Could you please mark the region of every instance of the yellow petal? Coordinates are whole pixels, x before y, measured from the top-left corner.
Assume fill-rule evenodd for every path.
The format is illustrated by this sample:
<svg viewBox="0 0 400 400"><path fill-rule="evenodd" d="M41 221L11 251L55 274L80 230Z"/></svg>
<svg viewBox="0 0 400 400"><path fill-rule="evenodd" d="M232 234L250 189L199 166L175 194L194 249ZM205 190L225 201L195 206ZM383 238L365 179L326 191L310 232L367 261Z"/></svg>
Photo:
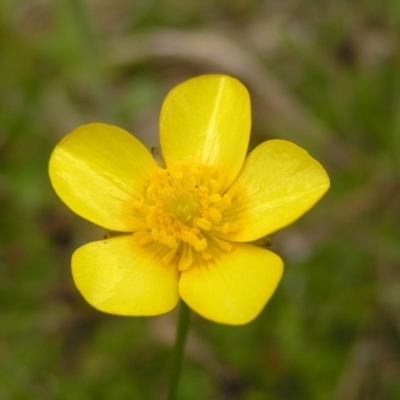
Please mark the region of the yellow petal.
<svg viewBox="0 0 400 400"><path fill-rule="evenodd" d="M194 311L206 318L216 322L234 325L246 324L255 318L261 311L274 292L281 278L283 270L283 262L276 254L258 247L246 244L235 244L231 252L223 254L221 258L208 261L190 268L182 273L179 283L179 291L182 298Z"/></svg>
<svg viewBox="0 0 400 400"><path fill-rule="evenodd" d="M129 133L119 128L103 124L95 123L80 127L64 138L56 147L51 156L49 167L50 179L57 194L75 213L94 223L111 230L127 232L136 230L137 221L133 216L133 203L142 197L148 182L149 175L157 166L151 155L143 145Z"/></svg>
<svg viewBox="0 0 400 400"><path fill-rule="evenodd" d="M238 241L252 241L274 232L292 223L310 209L324 194L330 186L329 178L323 167L304 150L290 142L282 140L270 140L261 144L249 155L239 176L228 192L235 193L232 204L240 204L239 208L228 217L239 224L239 229L225 236L231 240Z"/></svg>
<svg viewBox="0 0 400 400"><path fill-rule="evenodd" d="M162 150L167 166L180 161L208 165L212 171L220 174L218 180L224 190L235 178L241 169L247 150L249 139L251 120L250 102L249 95L245 87L237 80L228 76L220 75L206 75L191 79L175 87L167 96L162 106L160 120L160 138Z"/></svg>
<svg viewBox="0 0 400 400"><path fill-rule="evenodd" d="M72 268L73 276L76 286L89 304L101 311L113 314L131 316L147 316L163 314L173 309L178 301L178 273L177 268L167 266L153 253L140 246L132 235L119 237L90 243L76 250L72 258Z"/></svg>

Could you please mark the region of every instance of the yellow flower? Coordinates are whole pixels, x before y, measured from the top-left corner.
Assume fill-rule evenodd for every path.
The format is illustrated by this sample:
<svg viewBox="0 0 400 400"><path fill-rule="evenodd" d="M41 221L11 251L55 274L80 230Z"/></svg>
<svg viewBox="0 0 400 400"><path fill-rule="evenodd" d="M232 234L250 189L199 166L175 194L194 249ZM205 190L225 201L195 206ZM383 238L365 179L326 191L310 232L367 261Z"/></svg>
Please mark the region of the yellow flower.
<svg viewBox="0 0 400 400"><path fill-rule="evenodd" d="M49 171L52 184L59 197L76 213L86 219L111 231L123 232L124 234L87 244L76 250L71 260L74 282L86 300L97 309L108 313L133 316L147 316L165 313L173 309L180 297L201 316L217 322L235 325L248 323L258 315L275 290L282 276L283 264L279 256L266 249L251 243L292 223L313 206L329 188L329 179L323 167L306 152L291 142L280 140L269 140L258 146L246 157L251 125L250 100L246 88L236 79L221 75L205 75L187 81L172 89L163 103L160 119L160 142L166 168L159 167L148 150L134 137L120 128L98 123L82 126L65 137L56 147L50 159Z"/></svg>

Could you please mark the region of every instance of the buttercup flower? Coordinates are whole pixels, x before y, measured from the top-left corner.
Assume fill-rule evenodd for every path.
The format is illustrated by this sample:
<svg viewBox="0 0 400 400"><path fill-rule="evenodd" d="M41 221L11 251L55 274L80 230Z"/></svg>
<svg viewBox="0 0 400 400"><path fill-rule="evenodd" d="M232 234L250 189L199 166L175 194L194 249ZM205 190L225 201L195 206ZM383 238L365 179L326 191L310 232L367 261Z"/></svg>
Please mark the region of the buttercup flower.
<svg viewBox="0 0 400 400"><path fill-rule="evenodd" d="M130 316L149 316L171 311L181 297L196 313L216 322L238 325L251 321L259 314L273 293L282 276L283 264L279 256L259 245L256 241L292 223L313 206L329 188L329 179L323 167L306 152L293 143L283 140L269 140L256 147L246 158L251 122L249 95L245 87L236 79L221 75L205 75L187 81L172 89L163 103L160 119L160 144L166 167L158 166L149 151L133 136L120 128L98 123L82 126L65 137L56 147L50 159L49 171L52 184L57 194L75 213L92 222L118 234L83 246L76 250L72 258L73 279L80 292L91 305L104 312Z"/></svg>

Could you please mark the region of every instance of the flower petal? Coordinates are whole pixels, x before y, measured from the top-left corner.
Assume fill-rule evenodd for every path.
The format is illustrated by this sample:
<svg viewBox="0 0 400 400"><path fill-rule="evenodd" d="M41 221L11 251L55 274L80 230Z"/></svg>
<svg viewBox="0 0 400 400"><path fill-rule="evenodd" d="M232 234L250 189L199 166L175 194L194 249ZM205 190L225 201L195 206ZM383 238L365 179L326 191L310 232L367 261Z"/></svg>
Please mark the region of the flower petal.
<svg viewBox="0 0 400 400"><path fill-rule="evenodd" d="M261 311L274 292L281 278L283 270L282 260L275 254L267 250L249 244L235 244L231 251L222 255L220 259L211 260L192 267L182 273L179 283L179 291L182 298L192 309L204 317L216 322L234 325L246 324L255 318Z"/></svg>
<svg viewBox="0 0 400 400"><path fill-rule="evenodd" d="M111 230L127 232L134 231L136 226L132 204L142 197L148 182L149 175L157 166L149 151L135 138L130 134L122 129L104 124L95 123L82 126L65 137L56 147L51 156L49 167L50 179L57 194L75 213L94 223Z"/></svg>
<svg viewBox="0 0 400 400"><path fill-rule="evenodd" d="M220 75L204 75L187 81L175 87L167 96L162 106L160 120L160 135L161 147L167 167L176 162L186 162L206 165L219 174L218 179L224 190L234 180L242 167L247 150L249 140L251 121L250 99L246 88L237 80L228 76Z"/></svg>
<svg viewBox="0 0 400 400"><path fill-rule="evenodd" d="M148 316L162 314L168 312L174 308L179 298L178 293L178 272L177 268L165 265L154 253L147 250L138 244L132 235L89 243L76 250L72 258L72 271L74 280L77 287L89 304L101 311L113 314L131 316Z"/></svg>
<svg viewBox="0 0 400 400"><path fill-rule="evenodd" d="M323 167L304 150L290 142L282 140L270 140L261 144L249 155L239 176L228 192L234 196L232 202L240 205L229 217L240 225L238 231L226 235L231 241L252 241L274 232L292 223L310 209L324 194L330 186L329 178Z"/></svg>

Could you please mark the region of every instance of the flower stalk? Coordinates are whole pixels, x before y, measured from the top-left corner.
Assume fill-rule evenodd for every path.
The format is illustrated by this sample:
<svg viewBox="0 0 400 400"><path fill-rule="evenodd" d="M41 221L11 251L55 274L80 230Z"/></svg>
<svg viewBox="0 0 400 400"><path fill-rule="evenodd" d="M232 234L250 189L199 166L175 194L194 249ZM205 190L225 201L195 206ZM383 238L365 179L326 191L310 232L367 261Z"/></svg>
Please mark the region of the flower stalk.
<svg viewBox="0 0 400 400"><path fill-rule="evenodd" d="M189 329L190 321L190 309L183 300L181 303L179 313L179 317L177 329L174 349L172 354L170 374L169 389L168 393L167 400L176 400L181 372L182 363L183 359L186 340Z"/></svg>

